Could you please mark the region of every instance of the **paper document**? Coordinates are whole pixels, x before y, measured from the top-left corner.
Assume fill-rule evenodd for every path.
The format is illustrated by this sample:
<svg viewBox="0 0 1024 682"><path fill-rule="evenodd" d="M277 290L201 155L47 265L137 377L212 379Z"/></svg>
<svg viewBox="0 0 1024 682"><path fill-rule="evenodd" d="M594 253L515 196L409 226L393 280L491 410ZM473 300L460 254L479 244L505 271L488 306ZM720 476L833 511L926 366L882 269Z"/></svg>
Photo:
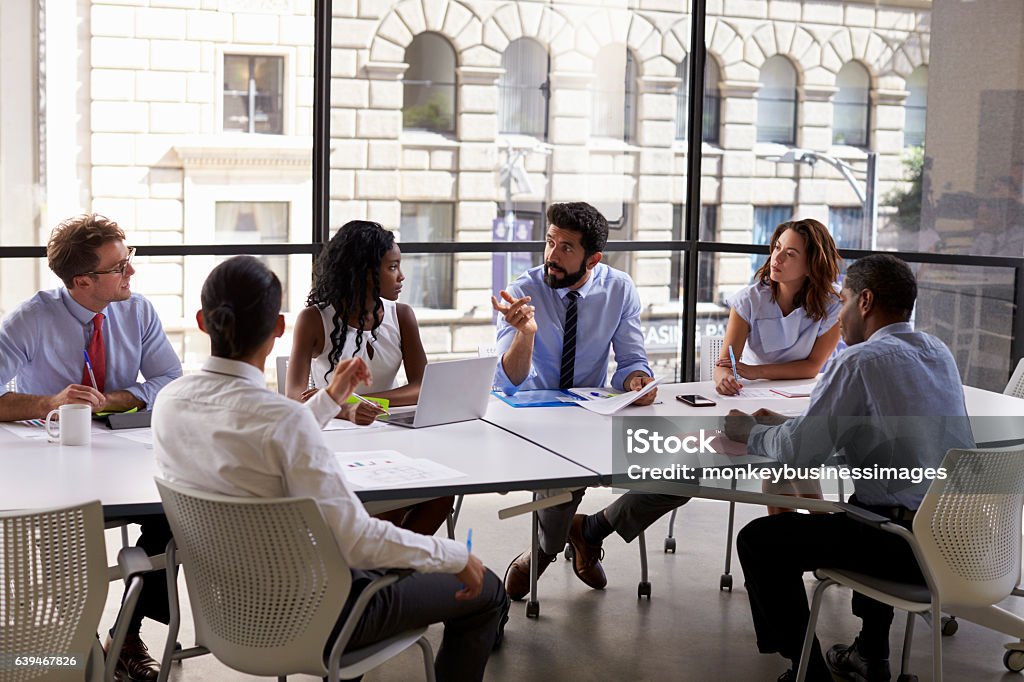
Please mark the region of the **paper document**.
<svg viewBox="0 0 1024 682"><path fill-rule="evenodd" d="M614 397L620 394L619 392L610 390L602 387L579 387L567 389L570 393L584 400L593 400L604 399Z"/></svg>
<svg viewBox="0 0 1024 682"><path fill-rule="evenodd" d="M716 394L715 399L726 400L766 400L771 399L776 400L782 397L771 389L765 388L755 388L744 386L739 394L730 396L726 395Z"/></svg>
<svg viewBox="0 0 1024 682"><path fill-rule="evenodd" d="M426 459L413 459L393 450L379 450L358 452L335 452L341 467L349 484L358 489L387 488L397 488L462 477L467 474Z"/></svg>
<svg viewBox="0 0 1024 682"><path fill-rule="evenodd" d="M631 404L642 396L655 389L664 379L658 378L649 383L640 390L627 392L620 395L599 400L588 400L577 403L580 407L602 415L611 415Z"/></svg>
<svg viewBox="0 0 1024 682"><path fill-rule="evenodd" d="M25 421L0 423L3 428L9 432L25 440L41 440L46 441L48 437L42 420L34 419Z"/></svg>

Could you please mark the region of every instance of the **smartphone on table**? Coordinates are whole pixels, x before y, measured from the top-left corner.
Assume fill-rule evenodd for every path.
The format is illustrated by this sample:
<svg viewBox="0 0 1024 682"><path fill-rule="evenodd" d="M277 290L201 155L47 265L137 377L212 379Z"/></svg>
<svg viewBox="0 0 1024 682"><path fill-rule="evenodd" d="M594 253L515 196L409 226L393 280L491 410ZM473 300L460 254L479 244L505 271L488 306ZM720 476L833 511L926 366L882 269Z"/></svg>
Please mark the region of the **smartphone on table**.
<svg viewBox="0 0 1024 682"><path fill-rule="evenodd" d="M715 406L716 402L701 395L693 394L682 394L680 395L676 395L676 399L688 405L695 407L708 407Z"/></svg>

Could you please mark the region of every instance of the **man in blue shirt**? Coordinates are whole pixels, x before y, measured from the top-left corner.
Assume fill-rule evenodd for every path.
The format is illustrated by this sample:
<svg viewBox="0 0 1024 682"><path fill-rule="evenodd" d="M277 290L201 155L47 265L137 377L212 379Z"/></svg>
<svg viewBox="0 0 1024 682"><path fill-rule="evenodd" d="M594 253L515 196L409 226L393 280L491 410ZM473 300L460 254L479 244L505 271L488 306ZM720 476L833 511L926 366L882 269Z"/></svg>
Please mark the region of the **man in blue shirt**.
<svg viewBox="0 0 1024 682"><path fill-rule="evenodd" d="M839 320L842 335L849 348L836 358L814 388L806 413L792 420L763 409L752 416L733 410L725 423L726 436L748 444L748 452L768 457L796 468L817 466L841 448L850 469L860 469L851 503L888 518L908 529L930 483L927 479L867 477L875 472L937 469L948 449L975 447L960 379L953 355L939 339L913 330L909 322L917 294L915 277L905 262L884 253L856 260L845 276ZM925 582L910 547L897 536L853 520L845 514L799 514L791 512L752 520L737 536L737 550L745 578L759 649L762 653L779 653L795 664L778 679L793 679L809 617L802 573L820 568L846 569L901 582ZM852 612L862 619L862 631L851 646L835 645L824 658L815 639L807 680L832 680L829 669L844 679L889 681L889 630L893 617L893 608L855 592Z"/></svg>
<svg viewBox="0 0 1024 682"><path fill-rule="evenodd" d="M497 344L501 359L496 370L495 385L509 396L522 389L559 389L606 385L610 350L614 350L617 367L611 381L613 388L627 391L638 390L654 379L646 357L640 325L641 303L630 276L601 262L608 235L608 221L591 205L581 202L551 205L547 215L549 224L543 265L528 270L501 293L502 301L492 296L492 305L499 313ZM585 491L577 490L572 501L539 511L540 576L569 540L575 549L574 572L585 584L600 590L608 583L600 562L601 540L616 529L629 541L646 525L686 499L677 497L628 495L592 517L575 514ZM505 578L506 591L512 599L522 599L529 590L530 552L523 552L510 565ZM648 405L655 401L655 389L633 404ZM588 520L593 533L585 533Z"/></svg>
<svg viewBox="0 0 1024 682"><path fill-rule="evenodd" d="M44 417L62 404L88 404L94 412L150 408L159 390L182 373L180 362L165 335L155 310L148 300L131 292L130 280L135 271L131 261L134 250L124 246L125 235L116 222L92 213L66 220L53 230L47 248L48 265L67 287L38 293L13 311L0 324L0 422ZM122 672L133 680L155 680L159 667L147 652L138 634L144 615L165 623L169 619L165 578L162 572L147 575L121 656ZM150 556L162 553L171 535L164 517L139 519L143 529L138 543ZM17 383L14 391L8 386L12 379ZM88 352L90 363L86 363L83 351Z"/></svg>

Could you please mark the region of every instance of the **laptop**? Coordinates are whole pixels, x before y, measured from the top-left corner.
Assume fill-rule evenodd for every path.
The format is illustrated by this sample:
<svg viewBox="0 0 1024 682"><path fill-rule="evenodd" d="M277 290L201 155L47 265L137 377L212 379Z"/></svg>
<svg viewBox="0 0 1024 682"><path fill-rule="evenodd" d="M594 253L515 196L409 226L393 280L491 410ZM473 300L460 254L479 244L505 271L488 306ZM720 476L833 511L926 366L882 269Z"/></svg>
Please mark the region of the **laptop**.
<svg viewBox="0 0 1024 682"><path fill-rule="evenodd" d="M466 421L483 417L486 411L490 392L492 387L498 356L429 363L425 369L416 410L380 417L380 421L405 427L416 428Z"/></svg>

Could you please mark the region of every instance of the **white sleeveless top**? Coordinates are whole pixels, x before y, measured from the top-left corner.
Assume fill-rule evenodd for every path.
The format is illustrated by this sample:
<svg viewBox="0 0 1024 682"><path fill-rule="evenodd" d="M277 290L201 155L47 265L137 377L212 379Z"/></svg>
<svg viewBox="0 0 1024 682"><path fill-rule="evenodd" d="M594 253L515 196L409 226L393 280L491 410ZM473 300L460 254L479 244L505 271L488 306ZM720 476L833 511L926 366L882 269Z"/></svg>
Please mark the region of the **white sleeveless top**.
<svg viewBox="0 0 1024 682"><path fill-rule="evenodd" d="M382 323L376 330L377 337L375 341L369 331L364 331L359 352L355 353L356 336L357 330L349 326L339 360L355 357L361 357L369 368L373 378L372 388L361 384L356 389L357 393L385 391L394 388L395 380L403 360L400 329L397 316L397 302L381 298L384 312ZM334 372L325 375L330 368L329 357L331 346L331 334L334 326L333 319L335 312L333 306L328 306L319 311L323 322L325 338L324 350L312 360L313 385L317 388L325 388ZM372 345L373 353L371 358L367 348Z"/></svg>

